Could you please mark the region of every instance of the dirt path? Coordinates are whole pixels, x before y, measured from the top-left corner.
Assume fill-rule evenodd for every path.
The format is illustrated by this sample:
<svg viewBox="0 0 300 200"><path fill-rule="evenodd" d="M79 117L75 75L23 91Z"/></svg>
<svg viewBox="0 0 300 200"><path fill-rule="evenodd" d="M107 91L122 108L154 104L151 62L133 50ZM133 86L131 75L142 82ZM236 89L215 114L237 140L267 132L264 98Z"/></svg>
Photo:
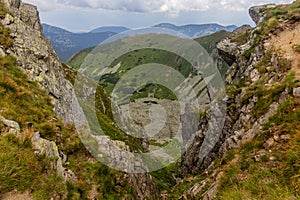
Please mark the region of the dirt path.
<svg viewBox="0 0 300 200"><path fill-rule="evenodd" d="M0 196L0 199L3 200L32 200L31 196L29 191L26 191L23 193L15 191L7 193L2 196Z"/></svg>
<svg viewBox="0 0 300 200"><path fill-rule="evenodd" d="M277 50L281 50L283 54L284 57L292 62L292 68L291 70L295 72L298 79L300 78L300 52L296 52L294 47L297 45L300 45L300 24L299 24L293 29L287 28L283 31L277 34L278 35L273 35L269 41L268 42L270 47L274 46Z"/></svg>

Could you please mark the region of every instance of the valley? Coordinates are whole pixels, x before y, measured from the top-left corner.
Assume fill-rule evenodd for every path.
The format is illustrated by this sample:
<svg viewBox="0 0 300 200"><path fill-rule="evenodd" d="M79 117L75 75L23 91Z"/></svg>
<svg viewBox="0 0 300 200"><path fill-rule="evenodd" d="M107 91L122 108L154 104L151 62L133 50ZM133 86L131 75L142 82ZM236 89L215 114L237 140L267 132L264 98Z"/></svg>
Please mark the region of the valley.
<svg viewBox="0 0 300 200"><path fill-rule="evenodd" d="M0 199L38 199L60 200L67 199L192 199L218 200L247 199L300 199L300 194L300 120L299 40L300 10L300 1L296 0L292 4L256 6L249 8L249 14L257 26L221 26L217 24L189 25L177 26L166 22L153 26L158 32L136 32L125 27L101 27L86 33L73 33L60 28L41 23L37 7L18 0L0 0ZM166 33L168 28L189 37L183 38ZM113 37L123 31L133 34L123 37ZM109 42L97 45L108 38L112 38Z"/></svg>

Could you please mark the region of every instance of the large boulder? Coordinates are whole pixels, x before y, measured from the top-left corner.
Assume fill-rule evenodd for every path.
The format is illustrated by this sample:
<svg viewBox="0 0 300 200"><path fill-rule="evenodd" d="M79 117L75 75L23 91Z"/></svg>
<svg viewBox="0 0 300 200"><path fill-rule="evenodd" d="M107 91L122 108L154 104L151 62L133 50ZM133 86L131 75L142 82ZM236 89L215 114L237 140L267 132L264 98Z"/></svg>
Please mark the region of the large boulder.
<svg viewBox="0 0 300 200"><path fill-rule="evenodd" d="M18 136L20 135L20 126L17 122L10 120L5 119L4 117L0 115L0 120L3 124L9 128L9 131L8 132L12 134L14 134Z"/></svg>
<svg viewBox="0 0 300 200"><path fill-rule="evenodd" d="M252 7L249 9L249 13L252 19L256 24L257 25L264 21L265 16L264 9L271 8L273 8L277 6L274 4L266 4L268 5L256 6Z"/></svg>
<svg viewBox="0 0 300 200"><path fill-rule="evenodd" d="M34 149L36 154L40 155L44 155L52 161L53 168L57 170L57 174L62 177L66 180L76 180L77 178L73 172L64 168L63 165L63 160L60 155L58 148L55 142L51 141L41 138L39 133L37 131L32 138L31 140L33 145L33 149Z"/></svg>

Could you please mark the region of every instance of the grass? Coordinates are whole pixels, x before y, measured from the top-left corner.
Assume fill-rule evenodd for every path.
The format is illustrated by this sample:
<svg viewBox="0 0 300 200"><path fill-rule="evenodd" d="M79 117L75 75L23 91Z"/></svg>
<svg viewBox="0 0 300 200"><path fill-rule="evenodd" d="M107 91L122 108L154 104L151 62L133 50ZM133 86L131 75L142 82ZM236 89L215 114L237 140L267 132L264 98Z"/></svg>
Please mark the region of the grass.
<svg viewBox="0 0 300 200"><path fill-rule="evenodd" d="M294 46L294 51L297 51L295 52L300 53L300 44L298 44Z"/></svg>
<svg viewBox="0 0 300 200"><path fill-rule="evenodd" d="M38 199L46 199L50 196L54 194L58 195L63 197L66 192L66 188L64 187L63 182L60 178L56 176L49 166L49 161L43 157L39 157L33 153L30 145L28 145L28 140L23 141L17 138L13 135L6 135L0 137L0 193L2 194L6 192L9 192L15 189L19 191L32 190L32 195Z"/></svg>
<svg viewBox="0 0 300 200"><path fill-rule="evenodd" d="M271 119L272 127L272 131L276 130L281 134L285 134L285 126L292 127L294 131L291 133L294 139L293 139L287 143L281 143L279 147L273 148L271 153L264 159L259 162L255 162L252 158L252 154L262 149L263 137L258 136L256 139L245 144L237 153L240 157L239 162L231 163L226 171L226 175L221 182L220 191L217 199L254 199L286 199L294 197L299 198L300 181L299 176L300 172L299 157L300 153L299 132L297 131L300 124L298 120L299 118L299 104L295 104L290 97L280 108L276 114ZM267 158L272 155L278 158L276 162L271 161ZM285 117L290 118L287 120L279 121L278 118L282 119ZM261 134L269 134L268 130Z"/></svg>
<svg viewBox="0 0 300 200"><path fill-rule="evenodd" d="M180 57L170 52L165 51L157 49L143 49L139 50L136 50L123 55L112 63L110 67L114 67L120 63L122 64L115 74L106 74L100 78L100 85L104 87L108 94L112 94L111 93L116 84L121 78L124 75L130 70L136 67L136 66L153 63L159 63L164 65L169 66L180 72L184 77L188 77L192 70L190 65L187 61ZM155 91L160 91L162 92L156 93L158 98L164 98L175 99L174 94L163 87L155 84L143 86L139 89L143 91L142 92L136 91L134 96L132 96L132 100L141 96L148 96ZM137 79L142 78L147 74L141 74L142 77L133 77L129 80L133 83L126 83L126 85L135 85ZM129 88L125 87L121 90L126 93ZM128 92L131 93L130 89Z"/></svg>
<svg viewBox="0 0 300 200"><path fill-rule="evenodd" d="M268 123L264 127L264 131L257 133L256 138L245 143L240 149L232 150L226 156L230 157L229 162L226 162L227 166L222 166L225 171L225 175L222 179L217 199L284 199L299 198L300 186L300 131L300 124L299 120L300 116L300 103L299 99L290 96L286 101L282 103L275 114L271 116ZM266 156L263 156L260 161L256 162L254 161L253 156L262 149L265 141L269 138L274 136L276 134L281 135L290 134L292 138L290 141L278 141L271 149L272 151L266 153ZM232 162L232 157L237 157L238 161ZM275 157L275 162L269 159L271 156Z"/></svg>
<svg viewBox="0 0 300 200"><path fill-rule="evenodd" d="M231 42L237 43L239 46L247 43L248 39L250 35L250 33L246 32L244 33L242 33L234 35L231 39L230 37Z"/></svg>
<svg viewBox="0 0 300 200"><path fill-rule="evenodd" d="M2 194L16 190L21 191L29 190L34 199L49 199L54 196L61 199L87 199L88 192L94 184L97 190L97 198L102 199L119 199L123 198L132 199L134 198L132 189L123 173L115 171L94 160L90 154L85 148L75 130L75 126L66 124L56 116L53 110L54 106L50 97L36 82L30 81L20 68L15 66L16 59L11 56L0 57L0 114L6 118L18 122L21 127L22 137L19 139L12 135L3 135L7 129L1 122L0 124L0 193ZM35 155L31 147L30 139L35 131L39 131L42 137L55 142L60 150L69 157L65 167L73 171L79 179L76 181L66 182L61 179L52 168L52 164L48 159ZM13 40L10 36L9 30L0 25L0 44L6 48L13 46ZM75 75L66 65L62 64L65 70L66 78L73 82ZM0 18L3 18L7 10L3 7L3 3L0 3ZM107 118L111 117L107 113L112 111L107 108L105 113ZM29 128L28 124L32 124L33 128ZM104 102L106 107L108 102Z"/></svg>
<svg viewBox="0 0 300 200"><path fill-rule="evenodd" d="M292 88L293 88L295 84L294 79L295 75L294 73L290 73L285 79L285 80L278 84L273 85L268 87L262 83L258 82L249 87L246 88L246 93L241 100L242 104L247 104L252 97L257 96L258 100L255 104L252 112L254 116L258 118L259 117L266 113L269 109L271 104L274 102L278 101L280 97L280 94L287 88L290 94L292 93ZM237 90L232 90L234 91L229 91L232 93L238 93Z"/></svg>
<svg viewBox="0 0 300 200"><path fill-rule="evenodd" d="M122 173L115 172L107 167L96 162L92 163L88 161L92 157L87 151L75 131L75 126L65 124L57 118L53 110L53 106L49 97L36 83L29 81L20 69L14 66L15 58L8 56L0 59L0 97L1 115L8 119L17 121L21 126L21 131L25 132L28 128L27 122L31 122L33 126L32 132L39 131L42 137L56 142L60 150L64 152L68 157L68 163L67 168L72 170L79 178L78 182L73 183L65 183L57 178L54 171L49 171L49 174L44 174L45 169L50 170L49 164L45 163L44 159L36 157L31 148L25 148L17 142L12 143L5 136L0 136L0 154L2 157L0 177L5 177L5 180L1 180L1 193L8 192L16 189L20 191L27 190L33 190L32 195L37 199L46 199L50 196L56 194L60 195L64 198L70 199L74 198L87 199L87 191L91 189L91 184L95 184L98 188L99 198L120 198L124 196L133 196L132 190ZM107 116L103 114L102 120L108 123L107 130L113 132ZM113 182L117 176L122 184ZM1 124L0 131L5 131L5 127ZM84 182L92 177L94 177L90 183ZM124 192L119 188L127 188ZM133 140L128 142L134 144ZM17 171L13 173L10 169ZM34 182L36 178L36 184Z"/></svg>
<svg viewBox="0 0 300 200"><path fill-rule="evenodd" d="M230 33L226 31L222 30L223 31L220 31L210 35L194 39L209 53L207 54L211 54L216 47L216 46L220 41L224 39L228 36L230 35Z"/></svg>

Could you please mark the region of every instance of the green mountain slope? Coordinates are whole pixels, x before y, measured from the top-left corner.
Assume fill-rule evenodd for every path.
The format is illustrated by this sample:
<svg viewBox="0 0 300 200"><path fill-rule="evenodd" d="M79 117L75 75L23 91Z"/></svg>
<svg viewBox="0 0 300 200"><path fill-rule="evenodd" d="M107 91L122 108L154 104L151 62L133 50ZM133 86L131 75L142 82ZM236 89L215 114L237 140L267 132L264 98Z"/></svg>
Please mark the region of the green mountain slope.
<svg viewBox="0 0 300 200"><path fill-rule="evenodd" d="M111 93L115 85L126 72L133 68L137 66L146 64L151 63L157 63L165 65L170 66L181 73L185 77L187 77L194 72L191 66L187 61L172 53L163 50L153 49L142 49L140 50L136 50L125 54L113 61L109 67L109 68L113 68L120 65L116 71L112 73L108 73L103 75L100 79L100 83L109 95ZM160 99L168 99L175 100L176 96L172 92L166 88L152 84L148 84L134 93L130 100L132 100L143 97L148 97L150 93L155 95L153 96ZM221 31L208 36L202 37L195 40L202 46L203 46L210 55L216 47L217 43L229 35L230 33L225 31ZM90 53L94 55L93 48L89 48L75 54L68 62L69 65L78 70L84 61L84 60ZM90 72L94 70L93 66L90 70ZM127 90L126 87L122 89ZM215 55L212 56L216 59ZM225 72L223 69L223 75ZM93 56L97 56L96 54Z"/></svg>

